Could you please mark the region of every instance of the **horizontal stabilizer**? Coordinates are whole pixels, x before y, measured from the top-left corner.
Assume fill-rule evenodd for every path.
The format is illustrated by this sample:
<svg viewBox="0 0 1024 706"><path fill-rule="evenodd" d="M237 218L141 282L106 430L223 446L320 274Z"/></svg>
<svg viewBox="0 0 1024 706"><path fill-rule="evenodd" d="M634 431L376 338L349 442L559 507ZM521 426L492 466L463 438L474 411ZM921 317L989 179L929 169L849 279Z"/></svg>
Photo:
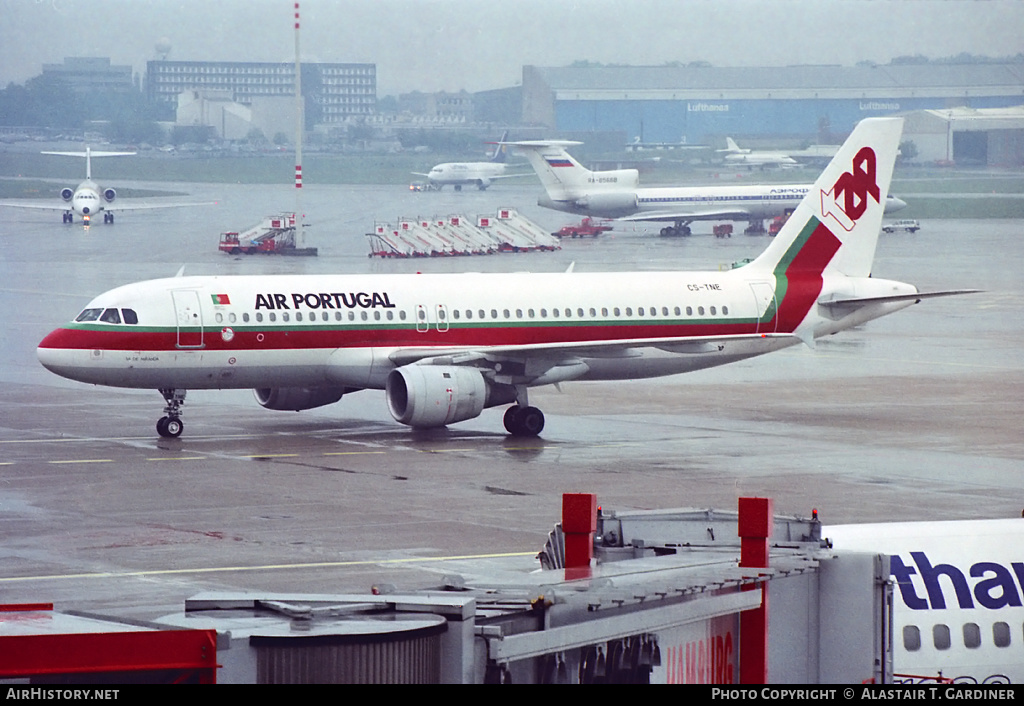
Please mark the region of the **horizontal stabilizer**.
<svg viewBox="0 0 1024 706"><path fill-rule="evenodd" d="M871 297L851 298L828 300L816 302L821 306L840 309L844 308L853 309L870 304L883 303L893 303L910 301L916 303L925 299L983 292L974 288L931 292L921 292L906 294Z"/></svg>
<svg viewBox="0 0 1024 706"><path fill-rule="evenodd" d="M137 154L136 152L123 152L101 151L42 151L41 154L62 156L81 157L101 157L124 156L133 156Z"/></svg>
<svg viewBox="0 0 1024 706"><path fill-rule="evenodd" d="M529 141L502 142L498 144L525 149L539 149L555 147L565 147L581 145L584 143L578 141L558 140L532 140Z"/></svg>

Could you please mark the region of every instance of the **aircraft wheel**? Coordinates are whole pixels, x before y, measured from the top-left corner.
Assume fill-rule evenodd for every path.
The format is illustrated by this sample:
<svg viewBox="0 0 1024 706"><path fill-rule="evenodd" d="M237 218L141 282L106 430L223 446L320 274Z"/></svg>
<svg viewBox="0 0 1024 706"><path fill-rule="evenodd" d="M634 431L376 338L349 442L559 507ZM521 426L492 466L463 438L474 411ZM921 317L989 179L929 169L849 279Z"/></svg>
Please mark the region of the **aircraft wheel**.
<svg viewBox="0 0 1024 706"><path fill-rule="evenodd" d="M507 431L512 435L516 435L518 427L518 415L521 408L517 404L508 408L505 413L503 419L503 423Z"/></svg>
<svg viewBox="0 0 1024 706"><path fill-rule="evenodd" d="M538 436L544 428L545 420L543 413L538 408L529 406L523 408L517 405L509 408L505 413L503 421L506 429L512 436L523 437Z"/></svg>
<svg viewBox="0 0 1024 706"><path fill-rule="evenodd" d="M184 426L180 418L172 417L174 418L169 418L168 422L166 426L167 436L171 438L176 438L180 436L183 431Z"/></svg>
<svg viewBox="0 0 1024 706"><path fill-rule="evenodd" d="M174 417L169 417L165 416L158 421L156 427L160 436L167 438L176 438L180 436L183 431L183 423L180 418Z"/></svg>
<svg viewBox="0 0 1024 706"><path fill-rule="evenodd" d="M538 408L529 406L520 411L518 418L521 436L536 436L540 434L544 427L545 421L544 415Z"/></svg>

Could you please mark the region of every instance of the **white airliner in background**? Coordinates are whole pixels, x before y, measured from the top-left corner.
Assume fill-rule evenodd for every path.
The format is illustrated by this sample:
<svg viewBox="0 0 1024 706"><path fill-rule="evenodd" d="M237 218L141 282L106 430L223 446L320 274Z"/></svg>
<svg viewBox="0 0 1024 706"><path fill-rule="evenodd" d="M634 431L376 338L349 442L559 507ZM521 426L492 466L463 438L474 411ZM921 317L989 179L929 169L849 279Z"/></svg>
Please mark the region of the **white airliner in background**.
<svg viewBox="0 0 1024 706"><path fill-rule="evenodd" d="M452 185L455 190L459 190L466 185L475 185L481 190L488 188L495 179L507 178L523 176L522 174L505 174L507 150L503 143L507 135L507 130L495 145L495 149L491 160L484 162L462 162L438 164L431 169L429 173L413 173L419 176L425 176L432 187L439 190L446 185Z"/></svg>
<svg viewBox="0 0 1024 706"><path fill-rule="evenodd" d="M786 153L775 151L763 151L740 148L731 137L726 137L727 148L723 150L716 150L720 153L725 153L724 162L728 165L741 165L750 168L758 167L763 169L772 168L794 168L800 166L799 162Z"/></svg>
<svg viewBox="0 0 1024 706"><path fill-rule="evenodd" d="M89 225L93 217L103 213L104 223L114 223L114 211L147 210L203 205L174 203L160 204L120 204L116 207L112 206L116 198L116 191L112 188L104 188L92 179L91 166L91 158L119 156L133 156L136 152L93 151L88 146L84 151L45 151L41 154L80 157L86 158L86 178L76 188L64 187L60 193L65 205L30 204L5 201L0 206L19 208L63 211L63 223L73 223L76 213L85 225Z"/></svg>
<svg viewBox="0 0 1024 706"><path fill-rule="evenodd" d="M682 187L639 187L638 170L589 171L580 164L564 149L581 142L554 140L506 142L525 154L542 182L547 195L538 198L538 205L571 213L630 221L673 222L661 230L661 235L685 235L690 233L690 224L695 221L745 221L753 223L790 214L812 189L809 185L765 185ZM886 214L907 206L902 200L888 194L885 205Z"/></svg>
<svg viewBox="0 0 1024 706"><path fill-rule="evenodd" d="M835 550L890 554L891 578L895 582L893 620L893 666L897 683L933 682L938 674L957 683L1019 683L1024 681L1024 519L891 523L823 527L822 536L831 539Z"/></svg>
<svg viewBox="0 0 1024 706"><path fill-rule="evenodd" d="M37 347L43 366L67 378L100 385L159 389L168 404L156 427L162 436L178 436L182 432L181 407L187 389L255 388L260 405L275 410L304 410L336 402L348 391L382 388L393 418L415 428L437 427L478 417L485 408L509 404L503 423L512 435L537 435L545 425L542 412L528 403L528 388L574 380L620 380L670 375L743 360L835 333L909 306L925 298L958 292L919 293L913 285L869 276L902 126L901 119L871 119L862 121L768 248L749 265L723 272L529 273L358 275L200 276L168 278L126 285L99 295L71 322L50 333Z"/></svg>

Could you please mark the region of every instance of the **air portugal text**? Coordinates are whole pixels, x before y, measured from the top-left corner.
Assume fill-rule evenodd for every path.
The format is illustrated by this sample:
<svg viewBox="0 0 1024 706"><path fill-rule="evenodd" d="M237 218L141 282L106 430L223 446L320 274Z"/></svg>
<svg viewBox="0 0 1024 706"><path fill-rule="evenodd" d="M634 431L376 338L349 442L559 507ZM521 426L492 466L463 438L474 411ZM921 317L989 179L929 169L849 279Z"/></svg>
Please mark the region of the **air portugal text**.
<svg viewBox="0 0 1024 706"><path fill-rule="evenodd" d="M288 295L281 293L256 294L255 309L280 310L320 309L389 308L395 308L387 292L352 292L350 293L292 293Z"/></svg>

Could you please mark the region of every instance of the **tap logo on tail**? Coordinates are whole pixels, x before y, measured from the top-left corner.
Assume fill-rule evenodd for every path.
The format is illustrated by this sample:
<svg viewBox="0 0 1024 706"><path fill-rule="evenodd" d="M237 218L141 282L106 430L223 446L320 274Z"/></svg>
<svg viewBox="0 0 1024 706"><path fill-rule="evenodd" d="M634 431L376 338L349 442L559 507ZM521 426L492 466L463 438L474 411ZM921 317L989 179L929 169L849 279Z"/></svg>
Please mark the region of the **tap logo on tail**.
<svg viewBox="0 0 1024 706"><path fill-rule="evenodd" d="M869 195L879 204L881 196L876 175L876 156L872 147L863 147L853 159L851 171L843 173L829 192L821 191L821 210L823 217L831 216L847 231L852 230L856 223L864 214L867 209Z"/></svg>

